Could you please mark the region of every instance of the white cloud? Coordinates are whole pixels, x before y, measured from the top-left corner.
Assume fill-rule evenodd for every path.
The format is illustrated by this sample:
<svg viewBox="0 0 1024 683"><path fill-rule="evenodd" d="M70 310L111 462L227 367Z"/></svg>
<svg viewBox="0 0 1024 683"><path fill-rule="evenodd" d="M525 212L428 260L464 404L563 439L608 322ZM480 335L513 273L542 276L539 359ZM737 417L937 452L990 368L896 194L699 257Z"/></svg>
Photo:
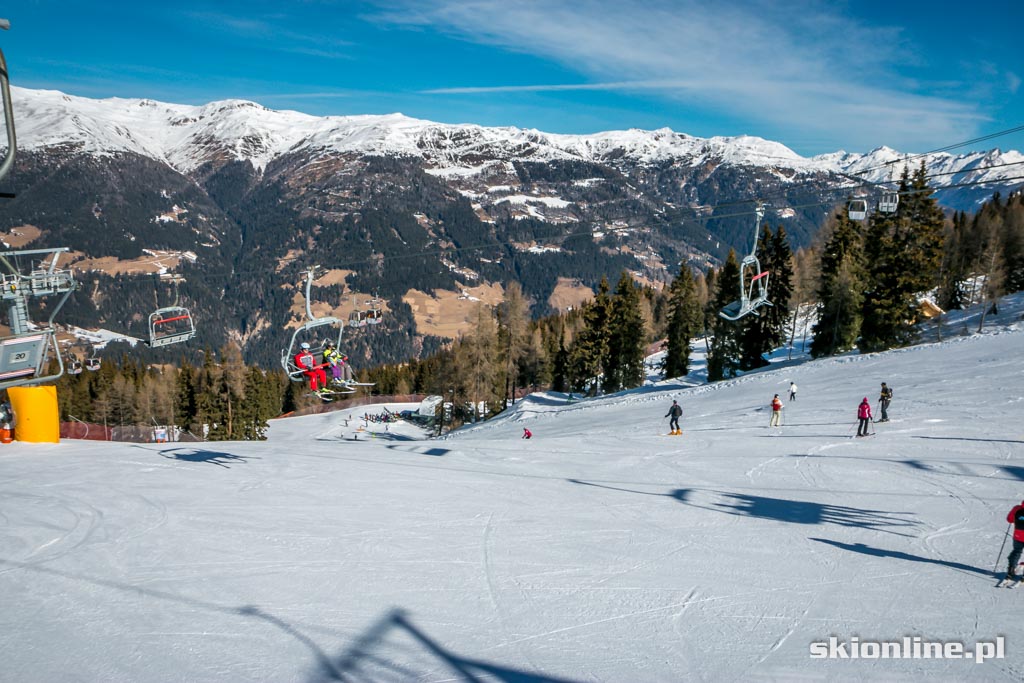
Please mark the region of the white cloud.
<svg viewBox="0 0 1024 683"><path fill-rule="evenodd" d="M510 0L419 0L406 12L391 11L377 15L380 21L445 30L463 39L550 58L581 73L581 83L483 86L471 83L455 83L428 91L435 93L480 93L523 90L613 90L660 91L665 98L749 120L755 125L841 139L855 148L885 144L907 148L927 146L939 141L973 136L982 117L975 103L956 98L931 95L898 73L901 66L918 60L898 28L867 26L840 13L834 6L811 1L784 3L782 9L768 2L723 5L692 0L661 2L578 0L550 0L544 3Z"/></svg>
<svg viewBox="0 0 1024 683"><path fill-rule="evenodd" d="M1012 72L1006 72L1007 81L1007 85L1009 90L1012 95L1017 93L1022 81L1021 78Z"/></svg>

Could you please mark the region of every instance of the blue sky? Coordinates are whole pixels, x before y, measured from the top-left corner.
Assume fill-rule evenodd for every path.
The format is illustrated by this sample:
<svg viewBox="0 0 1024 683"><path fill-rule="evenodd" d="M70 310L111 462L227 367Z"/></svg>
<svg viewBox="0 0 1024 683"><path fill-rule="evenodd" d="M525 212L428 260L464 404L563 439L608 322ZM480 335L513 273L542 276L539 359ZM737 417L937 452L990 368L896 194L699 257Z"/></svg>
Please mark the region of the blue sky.
<svg viewBox="0 0 1024 683"><path fill-rule="evenodd" d="M0 39L15 86L50 88L88 97L145 97L169 102L197 104L228 98L250 99L274 109L292 109L318 115L401 113L440 122L523 127L558 133L589 133L612 129L665 127L701 137L748 134L776 140L805 155L838 150L865 152L880 145L918 153L1024 124L1024 9L1018 0L988 0L980 2L782 1L743 2L596 0L423 0L389 3L320 0L227 2L86 2L22 0L0 10L13 26ZM953 151L991 148L1024 149L1024 132Z"/></svg>

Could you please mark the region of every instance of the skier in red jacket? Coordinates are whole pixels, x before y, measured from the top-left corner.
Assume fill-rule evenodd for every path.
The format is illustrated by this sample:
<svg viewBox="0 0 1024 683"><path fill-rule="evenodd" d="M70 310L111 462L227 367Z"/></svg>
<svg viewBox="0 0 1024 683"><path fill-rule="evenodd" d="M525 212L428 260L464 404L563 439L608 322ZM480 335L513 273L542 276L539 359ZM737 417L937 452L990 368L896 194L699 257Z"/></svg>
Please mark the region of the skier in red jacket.
<svg viewBox="0 0 1024 683"><path fill-rule="evenodd" d="M1013 542L1012 549L1008 558L1008 569L1006 579L1021 579L1015 572L1016 567L1021 555L1024 550L1024 500L1021 504L1013 507L1007 516L1007 522L1012 523L1014 527Z"/></svg>
<svg viewBox="0 0 1024 683"><path fill-rule="evenodd" d="M525 439L529 439L532 438L532 434L529 429L524 427L524 432L521 438Z"/></svg>
<svg viewBox="0 0 1024 683"><path fill-rule="evenodd" d="M309 343L302 341L300 352L294 356L294 360L296 367L304 372L302 373L309 378L311 391L318 393L325 390L327 385L326 374L321 364L318 364L315 357L311 352Z"/></svg>
<svg viewBox="0 0 1024 683"><path fill-rule="evenodd" d="M867 436L869 433L869 425L872 419L872 415L870 405L867 397L864 397L858 408L858 420L859 420L857 437Z"/></svg>

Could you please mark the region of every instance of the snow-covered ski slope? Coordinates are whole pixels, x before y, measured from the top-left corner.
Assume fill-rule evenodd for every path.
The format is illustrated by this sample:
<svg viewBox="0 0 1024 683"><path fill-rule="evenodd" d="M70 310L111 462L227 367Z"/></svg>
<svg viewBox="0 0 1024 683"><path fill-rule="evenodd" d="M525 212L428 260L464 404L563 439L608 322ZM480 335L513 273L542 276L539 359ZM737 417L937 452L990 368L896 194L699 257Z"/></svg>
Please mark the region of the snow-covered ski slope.
<svg viewBox="0 0 1024 683"><path fill-rule="evenodd" d="M274 421L266 443L118 444L65 441L57 445L2 444L0 454L0 681L497 681L1020 680L1024 677L1024 591L997 589L993 566L1007 527L1005 514L1024 497L1024 335L1019 296L987 333L887 353L804 362L713 385L687 387L672 380L620 395L569 403L554 393L530 397L501 418L431 441L410 425L360 427L356 413L337 412ZM980 664L960 659L811 659L810 643L829 639L874 641L912 639L974 643L1004 637L1004 656ZM895 388L890 421L869 438L853 439L856 405L866 395L875 407L881 380ZM793 380L800 398L786 404L784 427L769 431L767 404ZM683 436L665 436L672 397L684 407ZM535 438L520 440L525 425Z"/></svg>

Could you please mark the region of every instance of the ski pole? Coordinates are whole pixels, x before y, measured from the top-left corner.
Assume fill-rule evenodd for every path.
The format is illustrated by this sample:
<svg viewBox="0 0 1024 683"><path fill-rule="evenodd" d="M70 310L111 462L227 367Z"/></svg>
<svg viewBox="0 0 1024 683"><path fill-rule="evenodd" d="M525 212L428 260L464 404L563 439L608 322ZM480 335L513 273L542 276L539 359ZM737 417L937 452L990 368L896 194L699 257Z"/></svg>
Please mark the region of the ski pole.
<svg viewBox="0 0 1024 683"><path fill-rule="evenodd" d="M993 574L997 573L997 569L1000 558L1007 539L1009 534L1010 528L1012 527L1012 523L1010 523L1007 529L1001 546L993 569Z"/></svg>

